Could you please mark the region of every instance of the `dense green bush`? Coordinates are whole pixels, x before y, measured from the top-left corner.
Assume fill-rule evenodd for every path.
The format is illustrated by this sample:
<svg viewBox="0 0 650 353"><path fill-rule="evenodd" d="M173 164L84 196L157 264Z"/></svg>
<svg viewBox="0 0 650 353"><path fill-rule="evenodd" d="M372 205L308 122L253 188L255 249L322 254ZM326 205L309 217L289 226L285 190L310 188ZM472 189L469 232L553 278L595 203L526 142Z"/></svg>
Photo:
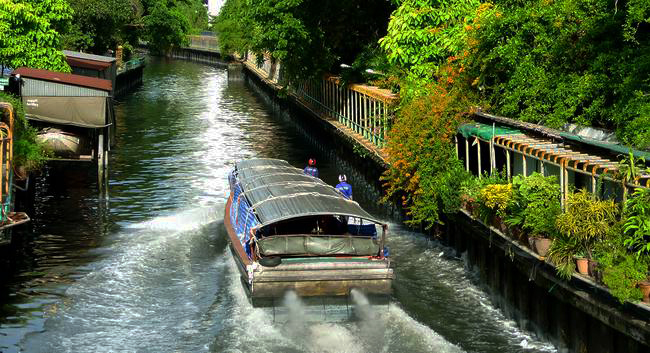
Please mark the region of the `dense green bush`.
<svg viewBox="0 0 650 353"><path fill-rule="evenodd" d="M14 145L13 158L15 167L24 167L28 172L39 169L45 162L48 154L44 147L36 141L37 132L26 120L22 102L13 96L0 91L0 102L7 102L13 105L16 112L14 123Z"/></svg>
<svg viewBox="0 0 650 353"><path fill-rule="evenodd" d="M560 195L560 187L555 176L550 176L546 177L536 172L527 177L517 175L513 179L513 199L508 209L509 216L506 219L506 223L512 226L518 226L530 233L531 236L553 237L556 233L555 219L561 212Z"/></svg>
<svg viewBox="0 0 650 353"><path fill-rule="evenodd" d="M495 2L496 6L476 20L481 27L473 32L468 68L484 98L497 114L558 128L568 123L617 129L618 135L624 142L641 147L650 147L650 125L646 124L650 107L650 32L649 28L650 2L643 0L620 2L605 0L574 1L570 0L539 0L526 2L503 0Z"/></svg>

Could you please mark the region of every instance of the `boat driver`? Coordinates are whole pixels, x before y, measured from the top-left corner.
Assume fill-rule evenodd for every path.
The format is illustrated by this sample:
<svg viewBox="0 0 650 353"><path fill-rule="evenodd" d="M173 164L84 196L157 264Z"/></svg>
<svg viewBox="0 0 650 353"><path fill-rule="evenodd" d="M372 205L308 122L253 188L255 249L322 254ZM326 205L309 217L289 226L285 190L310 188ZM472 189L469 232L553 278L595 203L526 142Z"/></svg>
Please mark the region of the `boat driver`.
<svg viewBox="0 0 650 353"><path fill-rule="evenodd" d="M313 177L318 178L319 176L319 172L317 168L315 167L316 163L316 160L312 158L313 159L309 159L308 164L309 165L304 168L303 172L305 175L309 175Z"/></svg>
<svg viewBox="0 0 650 353"><path fill-rule="evenodd" d="M341 174L340 176L339 174L339 184L336 185L336 190L340 192L346 199L351 200L352 200L352 189L351 185L347 183L347 179L345 174Z"/></svg>

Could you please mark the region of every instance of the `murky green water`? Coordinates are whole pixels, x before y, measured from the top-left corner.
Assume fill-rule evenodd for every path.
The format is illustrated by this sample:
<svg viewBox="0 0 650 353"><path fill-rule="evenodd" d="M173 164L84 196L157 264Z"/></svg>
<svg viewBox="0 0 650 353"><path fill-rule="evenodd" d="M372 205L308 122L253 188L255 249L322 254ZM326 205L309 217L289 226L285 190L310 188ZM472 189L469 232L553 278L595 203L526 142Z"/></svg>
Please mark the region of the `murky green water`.
<svg viewBox="0 0 650 353"><path fill-rule="evenodd" d="M0 292L0 352L314 352L527 352L552 351L554 347L534 339L503 317L474 282L462 260L445 255L451 252L421 235L392 224L390 244L397 275L393 304L352 323L301 322L299 317L291 323L275 324L269 311L249 307L227 248L222 220L227 188L227 173L236 159L254 156L284 158L300 168L309 157L316 157L324 180L333 184L341 171L351 176L356 198L368 209L377 209L373 197L361 197L372 185L342 156L330 153L327 141L314 142L285 119L276 118L245 83L229 83L224 69L179 61L153 60L145 70L144 86L118 105L118 140L110 158L110 202L99 200L92 172L81 167L48 168L35 182L36 198L31 215L34 221L16 233L14 245L0 250L3 286Z"/></svg>

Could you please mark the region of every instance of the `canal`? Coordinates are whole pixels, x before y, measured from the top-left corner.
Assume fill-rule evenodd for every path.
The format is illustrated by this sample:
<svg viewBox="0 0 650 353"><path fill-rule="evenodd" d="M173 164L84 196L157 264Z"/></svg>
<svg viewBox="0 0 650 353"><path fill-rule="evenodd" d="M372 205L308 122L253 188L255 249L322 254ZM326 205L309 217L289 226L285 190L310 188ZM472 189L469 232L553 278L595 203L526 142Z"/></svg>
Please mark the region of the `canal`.
<svg viewBox="0 0 650 353"><path fill-rule="evenodd" d="M91 172L77 166L47 169L34 182L35 201L30 212L34 222L15 233L15 243L0 252L1 279L0 296L0 352L463 352L555 352L550 344L536 340L532 333L520 330L515 322L507 319L494 307L463 259L452 256L452 251L424 236L392 223L389 246L397 268L393 304L376 308L382 312L354 322L305 322L298 326L274 322L268 311L249 307L227 246L222 220L227 188L227 173L235 160L250 157L270 157L286 159L300 168L309 157L316 158L324 181L334 184L339 173L348 173L361 205L377 214L383 214L370 183L342 157L322 147L335 141L319 141L304 134L289 120L273 115L260 97L245 83L228 82L226 70L194 63L153 59L145 69L144 86L118 104L117 148L111 152L109 201L99 199Z"/></svg>

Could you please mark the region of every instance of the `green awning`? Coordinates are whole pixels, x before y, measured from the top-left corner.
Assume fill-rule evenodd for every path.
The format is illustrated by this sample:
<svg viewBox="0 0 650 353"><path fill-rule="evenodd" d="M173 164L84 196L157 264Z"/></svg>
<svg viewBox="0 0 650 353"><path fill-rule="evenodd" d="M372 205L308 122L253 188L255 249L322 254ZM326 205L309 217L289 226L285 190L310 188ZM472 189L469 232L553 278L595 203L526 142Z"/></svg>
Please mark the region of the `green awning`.
<svg viewBox="0 0 650 353"><path fill-rule="evenodd" d="M485 140L490 140L494 136L502 136L506 135L523 134L520 130L515 129L506 127L498 126L494 128L490 125L478 123L473 123L469 124L464 124L459 127L458 132L466 138L473 136L475 136Z"/></svg>

